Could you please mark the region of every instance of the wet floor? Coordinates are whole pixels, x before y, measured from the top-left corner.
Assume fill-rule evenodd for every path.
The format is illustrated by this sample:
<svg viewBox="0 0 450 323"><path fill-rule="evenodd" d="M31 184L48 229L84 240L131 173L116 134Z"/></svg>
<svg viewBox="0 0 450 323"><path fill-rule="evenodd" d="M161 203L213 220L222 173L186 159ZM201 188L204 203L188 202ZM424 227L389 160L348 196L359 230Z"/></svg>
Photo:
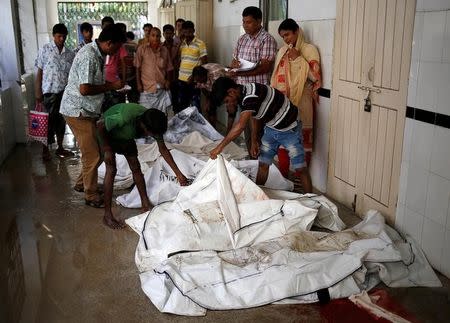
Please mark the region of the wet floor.
<svg viewBox="0 0 450 323"><path fill-rule="evenodd" d="M114 231L102 225L102 210L85 206L83 194L75 192L72 187L80 169L79 156L63 159L54 156L50 162L44 164L41 159L40 148L37 144L17 146L0 168L0 316L1 322L200 322L324 322L320 305L271 305L247 310L229 311L209 311L205 318L192 318L160 313L143 293L134 261L134 251L139 237L132 230ZM448 322L450 317L450 286L448 280L441 276L446 287L440 288L388 289L389 294L419 321L436 322ZM115 206L113 212L124 219L136 215L139 211ZM360 220L342 207L341 214L347 224L354 224ZM73 139L68 142L74 152ZM351 312L345 320L351 321Z"/></svg>

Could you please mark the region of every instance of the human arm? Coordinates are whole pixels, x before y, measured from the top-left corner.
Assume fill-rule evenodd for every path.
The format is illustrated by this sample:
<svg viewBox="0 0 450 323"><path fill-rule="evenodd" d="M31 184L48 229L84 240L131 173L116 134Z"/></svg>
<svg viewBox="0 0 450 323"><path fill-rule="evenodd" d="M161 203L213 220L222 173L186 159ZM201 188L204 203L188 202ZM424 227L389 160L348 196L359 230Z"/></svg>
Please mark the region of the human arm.
<svg viewBox="0 0 450 323"><path fill-rule="evenodd" d="M141 74L140 67L136 67L136 80L137 88L138 92L142 93L143 91L143 87L141 79Z"/></svg>
<svg viewBox="0 0 450 323"><path fill-rule="evenodd" d="M127 51L123 45L122 45L119 50L119 65L120 77L119 77L122 81L122 85L121 89L126 83L126 75L127 70L126 59L128 54Z"/></svg>
<svg viewBox="0 0 450 323"><path fill-rule="evenodd" d="M181 186L185 186L189 184L187 179L179 169L172 156L170 152L167 148L163 140L157 140L158 147L159 151L164 159L168 164L174 172Z"/></svg>
<svg viewBox="0 0 450 323"><path fill-rule="evenodd" d="M208 62L208 58L206 54L204 57L203 55L200 59L201 63L201 65L207 64Z"/></svg>
<svg viewBox="0 0 450 323"><path fill-rule="evenodd" d="M142 46L138 46L138 47L135 54L134 61L133 63L136 71L136 83L137 89L139 93L143 92L143 87L141 77L141 68L142 52L143 48Z"/></svg>
<svg viewBox="0 0 450 323"><path fill-rule="evenodd" d="M226 136L210 153L210 158L215 159L216 159L218 154L220 154L223 150L228 144L239 136L244 130L248 122L252 117L252 111L245 111L241 112L240 117L237 123L233 125L233 126Z"/></svg>
<svg viewBox="0 0 450 323"><path fill-rule="evenodd" d="M251 151L251 157L256 158L257 158L260 152L260 143L261 133L263 128L263 124L261 120L253 118L252 121L251 143L251 148L250 153Z"/></svg>
<svg viewBox="0 0 450 323"><path fill-rule="evenodd" d="M43 71L42 69L38 67L37 70L35 81L35 98L38 103L41 103L43 100L42 83Z"/></svg>
<svg viewBox="0 0 450 323"><path fill-rule="evenodd" d="M101 94L102 93L112 90L117 90L121 88L122 88L122 80L118 80L114 82L105 82L105 84L97 85L86 83L80 84L79 88L80 94L84 96Z"/></svg>
<svg viewBox="0 0 450 323"><path fill-rule="evenodd" d="M126 57L121 57L120 60L120 66L121 76L120 78L122 82L122 87L124 86L127 78L126 79L127 70L126 61Z"/></svg>
<svg viewBox="0 0 450 323"><path fill-rule="evenodd" d="M237 107L233 107L229 108L227 106L227 116L228 114L227 123L227 127L226 134L228 134L231 130L233 126L237 111Z"/></svg>

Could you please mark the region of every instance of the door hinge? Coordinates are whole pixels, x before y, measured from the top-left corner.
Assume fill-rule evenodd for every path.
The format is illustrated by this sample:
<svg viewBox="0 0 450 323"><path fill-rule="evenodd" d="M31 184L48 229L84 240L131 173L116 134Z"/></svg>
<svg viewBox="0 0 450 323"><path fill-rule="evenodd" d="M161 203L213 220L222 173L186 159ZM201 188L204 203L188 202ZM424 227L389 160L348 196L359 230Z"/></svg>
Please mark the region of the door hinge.
<svg viewBox="0 0 450 323"><path fill-rule="evenodd" d="M356 212L356 206L357 194L355 194L354 197L354 199L352 203L352 208L353 212Z"/></svg>

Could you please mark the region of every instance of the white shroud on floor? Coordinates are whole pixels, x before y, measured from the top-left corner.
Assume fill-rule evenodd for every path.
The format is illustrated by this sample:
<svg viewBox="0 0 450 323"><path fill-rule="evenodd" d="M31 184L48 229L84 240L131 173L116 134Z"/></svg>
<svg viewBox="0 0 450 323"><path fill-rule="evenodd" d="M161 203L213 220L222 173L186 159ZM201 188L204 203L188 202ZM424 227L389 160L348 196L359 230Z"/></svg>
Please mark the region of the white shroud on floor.
<svg viewBox="0 0 450 323"><path fill-rule="evenodd" d="M190 186L181 189L174 201L161 204L151 211L126 220L127 224L137 232L140 237L135 256L143 290L160 311L184 315L205 315L207 309L223 310L253 307L275 302L313 302L318 300L317 290L327 290L331 298L345 297L372 288L381 280L390 286L441 286L439 281L422 253L412 241L401 238L398 233L384 223L384 219L378 212L369 211L364 221L352 228L344 231L342 221L338 218L332 203L323 197L301 196L290 192L272 191L264 192L230 163L220 158L208 161ZM314 222L338 232L330 233L309 231ZM278 197L271 200L267 194Z"/></svg>
<svg viewBox="0 0 450 323"><path fill-rule="evenodd" d="M165 143L170 150L175 149L190 155L198 159L205 161L209 159L209 152L224 138L221 134L217 132L199 112L196 107L189 107L172 117L168 123L168 129L164 136ZM152 167L154 162L161 156L156 143L152 138L137 140L138 156L140 163L142 172L145 174ZM127 189L133 185L133 180L131 171L125 158L123 155L116 155L117 174L115 178L114 185L114 189ZM242 159L248 156L247 151L233 142L226 146L222 154L229 160L233 159L236 160ZM98 173L98 182L103 184L106 169L104 162L99 166ZM176 194L171 197L176 197Z"/></svg>

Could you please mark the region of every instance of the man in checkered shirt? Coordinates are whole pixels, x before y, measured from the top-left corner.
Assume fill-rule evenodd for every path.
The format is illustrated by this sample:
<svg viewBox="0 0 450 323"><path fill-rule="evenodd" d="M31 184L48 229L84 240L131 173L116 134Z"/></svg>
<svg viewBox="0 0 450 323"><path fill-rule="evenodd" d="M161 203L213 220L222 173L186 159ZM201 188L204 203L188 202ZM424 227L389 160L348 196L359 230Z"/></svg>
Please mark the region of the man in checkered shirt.
<svg viewBox="0 0 450 323"><path fill-rule="evenodd" d="M253 83L257 83L269 85L272 70L277 50L277 44L275 40L262 26L262 13L260 9L253 6L244 8L242 15L243 17L242 21L245 34L239 38L233 53L233 59L230 65L231 69L238 69L241 64L239 60L243 59L257 64L254 69L243 71L229 71L228 76L236 79L236 83L242 85ZM250 125L245 130L245 136L247 148L250 152Z"/></svg>

